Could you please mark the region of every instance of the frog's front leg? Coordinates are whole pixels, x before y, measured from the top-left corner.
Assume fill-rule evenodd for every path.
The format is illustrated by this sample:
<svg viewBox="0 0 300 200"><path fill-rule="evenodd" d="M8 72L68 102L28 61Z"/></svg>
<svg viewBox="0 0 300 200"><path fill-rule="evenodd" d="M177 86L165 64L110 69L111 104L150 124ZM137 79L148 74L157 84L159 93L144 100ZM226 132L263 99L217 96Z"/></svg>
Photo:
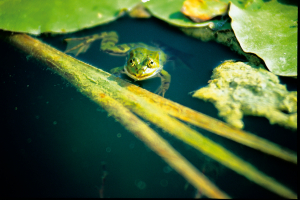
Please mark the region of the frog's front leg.
<svg viewBox="0 0 300 200"><path fill-rule="evenodd" d="M170 85L171 80L171 76L170 75L167 71L163 70L157 75L161 78L161 83L160 87L154 92L157 93L159 96L160 94L164 97L165 92L167 91Z"/></svg>
<svg viewBox="0 0 300 200"><path fill-rule="evenodd" d="M125 67L118 67L111 69L110 72L115 75L119 77L121 75L119 74L125 73L124 68Z"/></svg>

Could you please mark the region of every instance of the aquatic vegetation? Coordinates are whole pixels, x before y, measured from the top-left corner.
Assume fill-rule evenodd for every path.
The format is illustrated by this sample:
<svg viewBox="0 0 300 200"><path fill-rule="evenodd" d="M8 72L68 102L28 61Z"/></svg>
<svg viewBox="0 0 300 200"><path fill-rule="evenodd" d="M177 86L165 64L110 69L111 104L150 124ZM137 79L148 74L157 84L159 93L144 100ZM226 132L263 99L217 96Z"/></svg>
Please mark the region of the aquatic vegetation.
<svg viewBox="0 0 300 200"><path fill-rule="evenodd" d="M230 6L230 16L232 21L221 19L212 19L206 22L194 23L180 12L184 0L152 0L142 4L139 0L117 0L114 5L109 1L92 1L86 2L70 0L61 1L55 0L41 4L39 0L35 1L13 1L3 0L0 4L0 29L15 32L22 32L37 35L44 33L67 33L107 23L121 17L128 11L133 11L137 5L148 12L141 15L133 12L131 16L147 17L151 15L172 25L179 27L188 34L206 41L213 40L224 44L244 55L251 62L251 66L241 63L234 65L234 69L227 65L229 62L214 70L215 74L207 87L201 89L193 95L215 102L220 111L220 115L237 128L243 128L242 116L246 114L267 117L271 123L276 123L292 129L297 129L297 92L288 92L285 87L279 84L278 77L262 68L254 66L265 62L267 66L273 73L286 76L297 76L295 38L297 31L297 8L293 6L287 6L275 1L246 1L232 0L231 5L227 0L221 1ZM29 54L28 57L35 57L74 85L80 92L99 104L128 130L147 145L196 188L208 197L217 197L224 198L229 196L208 179L181 155L165 140L152 129L140 117L169 133L239 174L275 193L288 198L297 198L294 192L271 177L261 172L249 163L238 157L222 146L207 138L194 129L186 125L183 121L279 158L297 165L297 154L257 136L232 127L222 122L148 92L131 84L118 79L110 74L86 64L62 53L26 35L1 32L0 36ZM273 21L274 10L278 17ZM226 80L220 78L226 72ZM289 13L284 16L282 11ZM251 52L259 55L250 54L245 52ZM239 15L244 16L240 20Z"/></svg>
<svg viewBox="0 0 300 200"><path fill-rule="evenodd" d="M33 0L29 1L23 0L18 1L4 0L0 4L0 13L1 18L0 23L0 29L18 32L23 32L38 35L42 33L67 33L77 31L86 28L108 23L120 17L125 10L130 10L140 2L139 0L116 0L112 5L111 1L105 1L91 0L86 2L78 0L63 0L65 1L57 0L42 2L38 0Z"/></svg>
<svg viewBox="0 0 300 200"><path fill-rule="evenodd" d="M151 93L111 75L106 72L77 60L26 35L20 34L3 34L2 38L36 58L47 65L53 70L71 83L82 93L101 106L127 129L146 144L172 167L195 187L208 197L225 198L229 196L219 189L196 168L190 163L180 154L166 141L143 121L136 116L137 115L152 123L210 157L254 182L284 197L293 198L298 197L294 192L274 179L261 172L249 163L244 161L220 145L207 138L200 133L178 120L180 119L218 134L232 135L237 134L234 140L244 140L249 137L249 146L256 146L252 143L263 144L263 146L259 147L272 155L297 164L297 158L296 154L277 145L244 132L234 129L219 121ZM227 138L234 138L231 135Z"/></svg>
<svg viewBox="0 0 300 200"><path fill-rule="evenodd" d="M298 17L298 10L297 6L285 5L274 0L261 4L260 9L250 9L248 8L242 9L232 3L230 7L229 14L232 20L231 24L235 35L240 45L244 52L253 53L263 59L268 69L274 74L284 76L297 76L297 47Z"/></svg>
<svg viewBox="0 0 300 200"><path fill-rule="evenodd" d="M117 0L114 5L109 1L97 1L95 0L87 2L67 0L63 1L55 0L43 3L37 0L27 1L12 1L4 0L0 5L1 20L0 23L0 29L4 30L29 33L36 35L43 33L65 33L72 32L110 22L122 16L128 11L130 16L147 18L151 15L167 22L172 25L183 28L198 28L206 34L210 34L210 32L205 32L206 29L217 31L218 34L223 34L222 30L231 30L231 25L238 42L244 51L253 53L262 58L270 71L278 75L287 76L297 76L297 44L298 10L296 6L285 5L275 0L265 2L264 0L250 1L246 0L244 1L232 0L230 4L229 15L232 19L231 23L223 20L213 18L208 21L197 23L192 21L180 12L185 0L171 0L165 1L153 0L142 3L138 0L126 0L128 1ZM200 10L207 16L213 17L222 14L229 3L229 0L220 0L220 2L208 0L206 1L201 1L205 8ZM191 29L197 32L198 30Z"/></svg>
<svg viewBox="0 0 300 200"><path fill-rule="evenodd" d="M279 80L277 76L269 72L262 67L251 66L241 62L226 61L213 70L213 74L208 86L197 90L192 96L209 101L214 103L216 107L219 111L219 115L225 119L230 124L238 128L243 128L244 125L242 121L243 115L247 115L260 116L268 118L271 124L278 124L282 126L296 130L297 128L297 91L289 92L284 85L280 84Z"/></svg>

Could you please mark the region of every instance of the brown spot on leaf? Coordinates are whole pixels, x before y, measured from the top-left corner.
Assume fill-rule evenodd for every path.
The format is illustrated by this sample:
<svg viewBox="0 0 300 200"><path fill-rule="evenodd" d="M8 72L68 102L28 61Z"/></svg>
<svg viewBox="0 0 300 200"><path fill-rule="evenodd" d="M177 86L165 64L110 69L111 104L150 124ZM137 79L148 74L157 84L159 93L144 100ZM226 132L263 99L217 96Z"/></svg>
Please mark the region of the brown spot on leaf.
<svg viewBox="0 0 300 200"><path fill-rule="evenodd" d="M181 12L195 22L202 22L207 21L213 18L214 17L227 13L228 8L228 4L225 3L218 0L188 0L184 1L183 6L181 10Z"/></svg>

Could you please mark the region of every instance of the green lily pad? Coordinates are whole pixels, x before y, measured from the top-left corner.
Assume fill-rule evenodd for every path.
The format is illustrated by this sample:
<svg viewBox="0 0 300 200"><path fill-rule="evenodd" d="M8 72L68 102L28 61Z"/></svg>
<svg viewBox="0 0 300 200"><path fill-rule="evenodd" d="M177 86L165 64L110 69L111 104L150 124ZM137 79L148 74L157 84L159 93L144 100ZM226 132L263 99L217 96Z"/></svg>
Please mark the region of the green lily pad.
<svg viewBox="0 0 300 200"><path fill-rule="evenodd" d="M33 0L2 0L0 3L0 29L11 31L28 33L36 35L46 32L61 33L72 32L83 29L110 22L119 17L122 11L129 10L138 4L141 0L115 0L113 4L111 1L93 0L86 1L78 0L53 0L49 1Z"/></svg>
<svg viewBox="0 0 300 200"><path fill-rule="evenodd" d="M0 29L9 31L29 33L36 35L47 32L56 33L63 33L74 32L86 28L88 28L107 23L116 19L122 15L126 11L130 11L139 4L143 5L156 17L163 20L172 25L183 27L204 27L208 26L212 28L216 27L214 23L220 23L220 20L213 20L209 22L199 23L195 23L191 21L180 12L183 4L184 0L154 0L141 4L141 0L114 0L114 4L109 0L91 0L87 1L75 0L53 0L49 1L31 0L2 0L0 3ZM128 13L131 15L135 15L135 13ZM147 14L142 17L149 17Z"/></svg>
<svg viewBox="0 0 300 200"><path fill-rule="evenodd" d="M183 5L184 0L150 0L152 1L145 2L144 5L150 12L152 15L172 25L182 27L207 27L213 28L214 26L214 22L218 22L220 21L216 20L205 22L197 23L193 22L183 14L180 11Z"/></svg>
<svg viewBox="0 0 300 200"><path fill-rule="evenodd" d="M232 28L242 48L246 52L250 52L255 54L264 60L268 69L275 74L283 76L297 76L297 53L298 9L296 6L285 5L274 0L263 3L259 9L247 9L247 7L243 8L239 7L232 3L231 2L229 15L232 19Z"/></svg>

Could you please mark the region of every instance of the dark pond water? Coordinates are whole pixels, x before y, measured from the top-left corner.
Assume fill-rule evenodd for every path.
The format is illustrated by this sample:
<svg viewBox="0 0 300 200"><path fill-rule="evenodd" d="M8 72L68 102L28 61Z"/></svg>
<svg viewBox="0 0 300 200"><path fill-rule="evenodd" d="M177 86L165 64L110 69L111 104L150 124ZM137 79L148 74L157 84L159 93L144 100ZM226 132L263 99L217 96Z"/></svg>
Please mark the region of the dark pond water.
<svg viewBox="0 0 300 200"><path fill-rule="evenodd" d="M2 189L4 196L19 197L99 197L99 192L102 182L101 178L105 169L108 173L105 180L104 197L181 197L193 198L197 191L190 185L175 171L170 168L163 160L125 129L97 105L78 92L64 80L41 64L10 46L0 40L1 58L1 137L1 179L4 185ZM122 18L113 23L67 35L59 35L54 37L46 36L38 37L43 41L64 52L66 45L62 40L68 37L80 37L105 31L118 31L120 38L119 43L140 42L150 43L154 41L159 41L164 43L172 49L180 50L183 55L175 54L187 62L188 68L177 62L171 61L165 66L172 76L170 88L164 97L214 117L218 118L217 111L211 103L207 103L193 98L188 93L206 85L211 75L212 70L223 61L229 59L244 59L224 46L213 42L202 42L187 36L175 28L165 23L155 19L140 20L127 18ZM182 154L200 170L204 172L218 187L232 197L261 198L272 198L278 196L251 182L227 168L208 158L187 145L164 133L158 128L152 125L153 129L157 131L166 139ZM254 165L260 170L284 184L296 192L297 185L296 166L243 146L200 129L196 129L205 135ZM251 132L297 152L297 138L296 133L275 125L271 126L267 119L254 117L245 117L245 130ZM99 51L100 42L95 42L87 52L77 57L81 60L107 71L114 67L124 65L124 57L114 57ZM142 82L143 88L153 91L160 85L158 78ZM297 90L296 81L284 77L281 82L287 85L290 90Z"/></svg>

